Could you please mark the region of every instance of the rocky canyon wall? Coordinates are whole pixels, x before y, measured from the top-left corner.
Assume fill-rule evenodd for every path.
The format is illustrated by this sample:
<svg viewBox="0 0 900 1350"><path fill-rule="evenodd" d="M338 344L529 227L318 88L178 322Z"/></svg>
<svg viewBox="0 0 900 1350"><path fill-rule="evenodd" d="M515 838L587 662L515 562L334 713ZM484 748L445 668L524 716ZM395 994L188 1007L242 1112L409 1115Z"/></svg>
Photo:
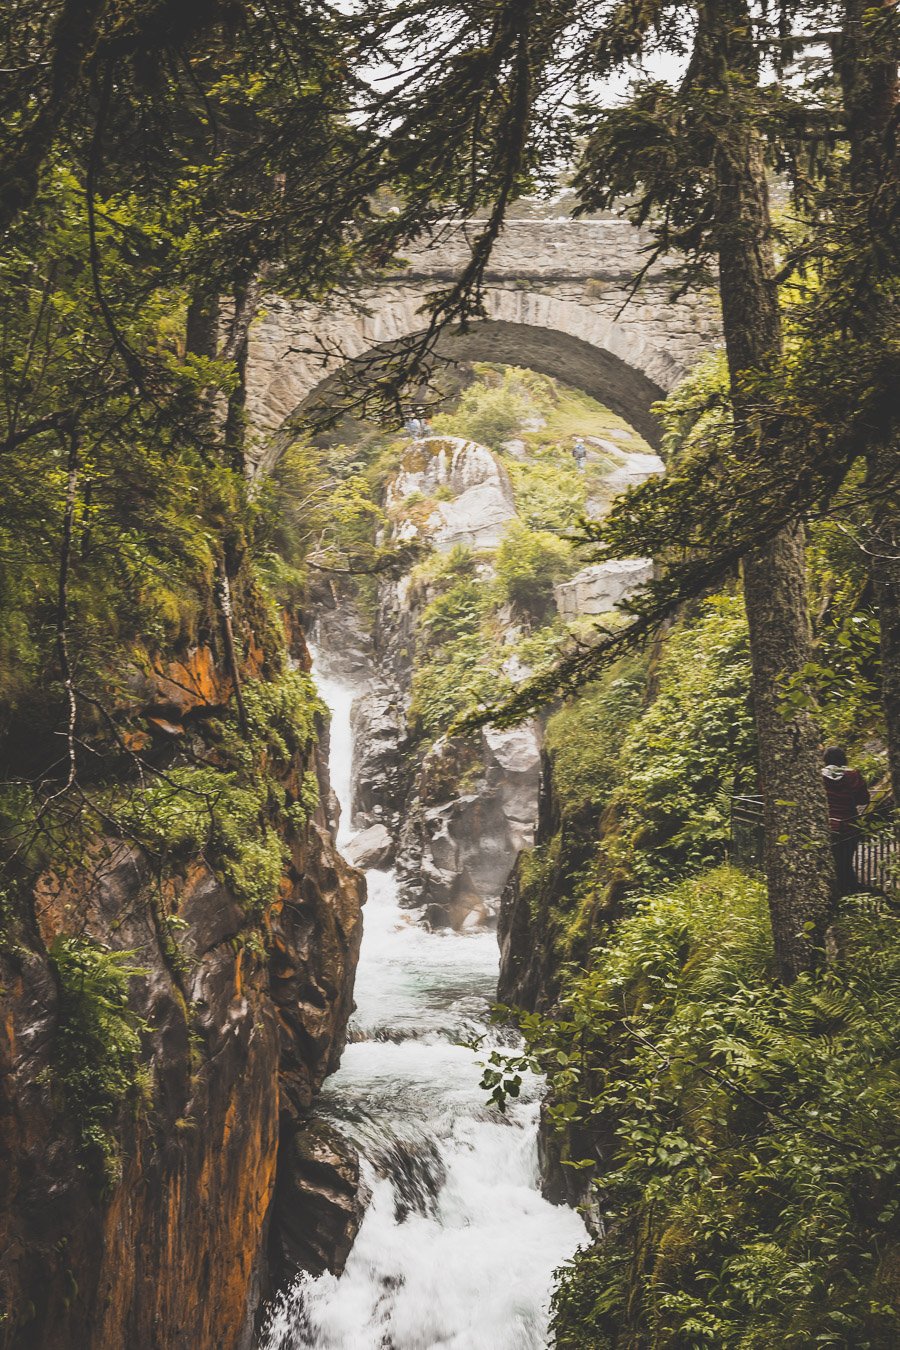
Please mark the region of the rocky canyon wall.
<svg viewBox="0 0 900 1350"><path fill-rule="evenodd" d="M60 876L49 868L0 955L0 1074L2 1078L2 1304L0 1347L11 1350L250 1350L256 1307L275 1277L345 1259L360 1202L353 1155L333 1158L325 1183L316 1173L317 1127L308 1118L315 1093L339 1061L350 1013L366 883L337 853L322 807L304 827L281 832L286 860L278 892L259 923L249 924L245 907L202 855L162 873L146 850L124 839L96 839L89 865ZM72 1094L60 1095L60 1050L65 994L52 955L54 938L63 933L93 939L97 949L126 953L135 968L127 993L131 1010L142 1019L143 1098L123 1105L114 1121L115 1161L103 1177L86 1161L84 1129ZM228 698L227 680L206 651L188 658L211 677L202 699L186 691L192 684L171 667L144 692L147 707L164 696L170 723L189 735L193 719ZM313 767L327 790L327 766L294 754L277 769L278 782L288 801L299 801L304 777ZM332 1185L343 1187L338 1225L326 1202ZM325 1212L316 1213L315 1196L326 1198Z"/></svg>
<svg viewBox="0 0 900 1350"><path fill-rule="evenodd" d="M402 902L411 908L421 908L428 923L460 929L497 920L501 894L518 851L531 845L537 810L540 769L540 731L536 722L506 731L488 729L472 738L440 738L432 746L420 743L407 722L418 628L428 593L411 600L408 578L380 584L376 619L371 636L351 606L320 609L318 622L324 667L337 679L359 690L353 709L354 745L352 823L361 833L348 847L347 857L360 867L396 865Z"/></svg>

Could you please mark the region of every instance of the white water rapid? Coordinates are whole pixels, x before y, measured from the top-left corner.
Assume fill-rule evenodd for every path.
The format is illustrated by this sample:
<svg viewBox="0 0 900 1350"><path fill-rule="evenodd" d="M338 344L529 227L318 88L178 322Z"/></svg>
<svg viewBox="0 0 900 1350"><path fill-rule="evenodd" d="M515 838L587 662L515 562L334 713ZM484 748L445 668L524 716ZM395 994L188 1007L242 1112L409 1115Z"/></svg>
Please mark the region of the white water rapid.
<svg viewBox="0 0 900 1350"><path fill-rule="evenodd" d="M361 960L356 977L357 1008L340 1070L330 1080L317 1105L358 1148L372 1198L342 1277L302 1278L276 1303L261 1341L261 1350L542 1350L548 1340L548 1303L553 1271L585 1240L585 1229L575 1212L547 1204L538 1190L537 1131L539 1084L533 1081L505 1117L489 1105L479 1085L478 1055L455 1042L488 1032L487 1014L497 984L498 948L494 932L432 933L417 924L415 914L398 908L393 874L370 870ZM319 692L332 709L331 778L343 807L340 843L350 836L350 706L355 691L318 677Z"/></svg>

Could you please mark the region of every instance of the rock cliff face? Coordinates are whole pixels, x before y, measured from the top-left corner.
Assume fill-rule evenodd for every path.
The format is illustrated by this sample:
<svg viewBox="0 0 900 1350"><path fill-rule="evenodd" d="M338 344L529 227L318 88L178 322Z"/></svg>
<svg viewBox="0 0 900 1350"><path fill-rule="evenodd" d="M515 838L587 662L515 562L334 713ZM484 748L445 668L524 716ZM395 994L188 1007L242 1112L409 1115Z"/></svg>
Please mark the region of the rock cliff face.
<svg viewBox="0 0 900 1350"><path fill-rule="evenodd" d="M406 721L412 675L417 610L409 604L409 584L382 582L372 648L364 650L359 624L348 608L323 613L319 621L330 645L325 658L329 672L361 690L351 713L354 733L352 824L364 833L350 847L353 858L370 866L396 865L402 901L410 907L425 907L425 916L433 925L459 928L496 919L501 894L518 850L532 845L540 775L540 731L536 723L501 733L488 729L477 739L441 739L427 752L414 746Z"/></svg>
<svg viewBox="0 0 900 1350"><path fill-rule="evenodd" d="M622 600L628 598L653 576L654 568L652 561L644 559L627 559L588 566L584 568L568 581L555 586L554 591L558 611L565 617L608 613Z"/></svg>
<svg viewBox="0 0 900 1350"><path fill-rule="evenodd" d="M431 749L417 745L407 722L419 628L427 597L416 592L409 573L398 581L381 581L371 638L350 605L333 606L323 593L317 624L323 670L359 691L352 710L354 741L352 825L365 834L350 846L369 867L396 864L402 903L420 909L431 924L459 928L496 920L500 896L517 852L532 843L540 770L540 731L536 723L505 732L484 731L478 739L440 739ZM509 479L501 461L489 449L458 437L435 437L410 443L386 492L386 507L399 539L418 537L441 553L458 544L488 550L495 548L516 510Z"/></svg>
<svg viewBox="0 0 900 1350"><path fill-rule="evenodd" d="M256 1305L270 1287L266 1243L283 1255L280 1271L297 1266L287 1228L308 1211L307 1245L324 1233L320 1259L343 1259L349 1246L347 1225L331 1239L308 1197L313 1188L289 1162L300 1154L314 1094L339 1061L352 1004L353 979L360 940L364 879L337 855L322 809L303 831L293 832L278 897L265 916L263 942L248 941L246 914L202 858L161 879L139 847L119 841L97 841L95 866L60 878L46 874L14 941L0 951L0 1071L3 1111L0 1157L2 1276L2 1350L250 1350ZM79 1150L76 1122L62 1114L54 1090L61 992L47 946L61 932L86 934L113 951L131 952L140 972L130 980L129 1002L147 1025L142 1037L150 1072L146 1105L137 1113L122 1109L115 1127L121 1174L102 1195ZM155 686L155 700L179 729L200 702L221 701L227 691L207 655L194 653L189 678ZM351 1211L361 1208L352 1155L339 1160ZM307 765L295 762L285 770L284 791L296 792ZM291 1201L275 1205L277 1177ZM179 955L171 939L176 921Z"/></svg>
<svg viewBox="0 0 900 1350"><path fill-rule="evenodd" d="M458 545L480 548L496 548L506 526L516 515L515 501L508 475L500 462L486 447L459 437L434 437L413 443L406 452L400 470L388 488L386 506L389 512L394 512L413 496L430 498L441 489L449 495L446 500L434 501L427 517L417 523L419 531L424 530L437 550L445 552ZM407 521L401 527L400 534L416 532L417 522Z"/></svg>
<svg viewBox="0 0 900 1350"><path fill-rule="evenodd" d="M537 728L531 724L504 732L484 731L479 741L442 739L422 758L401 831L398 873L406 903L425 906L425 915L432 924L462 928L496 919L501 894L518 851L532 844L539 780L540 752Z"/></svg>

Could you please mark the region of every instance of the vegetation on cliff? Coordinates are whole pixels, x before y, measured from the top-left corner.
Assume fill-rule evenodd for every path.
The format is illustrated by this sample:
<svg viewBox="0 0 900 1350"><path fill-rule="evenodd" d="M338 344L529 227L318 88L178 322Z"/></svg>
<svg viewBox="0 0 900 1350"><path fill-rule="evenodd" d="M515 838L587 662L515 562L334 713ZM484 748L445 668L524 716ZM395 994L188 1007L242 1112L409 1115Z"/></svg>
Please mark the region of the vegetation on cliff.
<svg viewBox="0 0 900 1350"><path fill-rule="evenodd" d="M633 900L614 932L594 950L588 973L571 974L552 1016L520 1015L527 1051L523 1061L491 1068L489 1083L501 1101L506 1073L535 1065L549 1076L551 1120L578 1148L563 1153L569 1166L598 1168L595 1203L606 1233L563 1270L553 1306L556 1343L562 1350L627 1350L640 1346L714 1347L728 1350L819 1345L887 1350L896 1343L900 1225L897 1180L900 1020L900 954L896 918L863 900L846 901L834 925L827 971L802 977L786 990L777 978L764 887L729 868L721 868Z"/></svg>
<svg viewBox="0 0 900 1350"><path fill-rule="evenodd" d="M85 1163L103 1190L109 1190L122 1174L116 1130L123 1104L129 1103L136 1112L151 1092L151 1075L142 1060L141 1034L149 1028L129 1004L129 981L146 973L135 964L135 952L110 952L90 937L60 934L50 943L50 958L60 985L59 1023L55 1043L51 1085L61 1098L60 1109L74 1122Z"/></svg>

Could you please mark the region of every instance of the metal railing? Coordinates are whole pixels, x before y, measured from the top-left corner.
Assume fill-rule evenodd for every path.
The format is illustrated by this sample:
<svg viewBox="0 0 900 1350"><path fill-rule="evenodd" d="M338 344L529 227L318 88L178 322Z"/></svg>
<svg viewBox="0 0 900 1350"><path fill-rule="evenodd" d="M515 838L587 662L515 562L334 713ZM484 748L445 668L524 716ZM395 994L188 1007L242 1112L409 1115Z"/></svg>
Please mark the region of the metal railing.
<svg viewBox="0 0 900 1350"><path fill-rule="evenodd" d="M880 811L863 815L859 820L859 838L854 857L854 868L860 891L900 897L900 825L897 821L886 819ZM734 861L751 870L762 870L765 858L764 812L762 795L734 795L731 800L731 851Z"/></svg>

